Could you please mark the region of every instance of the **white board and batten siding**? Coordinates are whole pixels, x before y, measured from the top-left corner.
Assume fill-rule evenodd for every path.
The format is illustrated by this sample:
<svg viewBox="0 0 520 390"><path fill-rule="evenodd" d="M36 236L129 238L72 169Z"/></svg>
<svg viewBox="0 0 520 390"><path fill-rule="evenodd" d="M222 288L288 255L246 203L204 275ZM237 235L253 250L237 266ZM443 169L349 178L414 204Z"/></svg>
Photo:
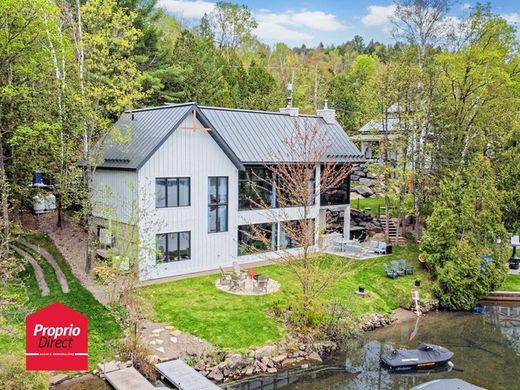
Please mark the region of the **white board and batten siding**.
<svg viewBox="0 0 520 390"><path fill-rule="evenodd" d="M139 188L140 197L155 199L155 177L190 177L190 205L185 207L155 208L155 201L148 202L146 214L153 215L157 228L156 234L190 231L191 236L191 258L187 260L156 264L155 255L145 254L141 262L141 279L153 279L215 269L219 266L229 266L237 257L237 217L238 191L238 170L207 131L178 129L157 150L138 172ZM224 232L208 233L208 178L212 176L228 176L228 230ZM192 127L192 117L188 116L179 127ZM156 238L151 232L143 238L144 242L152 243ZM203 127L199 122L196 127Z"/></svg>
<svg viewBox="0 0 520 390"><path fill-rule="evenodd" d="M93 178L93 215L97 217L116 220L122 222L128 222L128 220L133 218L133 213L132 209L136 207L137 195L137 172L128 170L102 169L96 169Z"/></svg>

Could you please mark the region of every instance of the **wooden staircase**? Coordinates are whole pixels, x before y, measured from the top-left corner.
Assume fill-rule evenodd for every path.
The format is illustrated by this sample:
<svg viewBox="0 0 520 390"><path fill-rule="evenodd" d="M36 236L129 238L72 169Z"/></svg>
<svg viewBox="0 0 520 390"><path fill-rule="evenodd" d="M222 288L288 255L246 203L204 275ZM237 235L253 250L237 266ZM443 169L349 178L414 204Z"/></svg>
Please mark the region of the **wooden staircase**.
<svg viewBox="0 0 520 390"><path fill-rule="evenodd" d="M397 245L404 245L407 243L406 239L402 236L398 236L398 229L394 222L393 223L392 219L387 220L386 215L382 215L378 218L381 224L382 229L385 234L387 223L388 225L389 239L392 244Z"/></svg>

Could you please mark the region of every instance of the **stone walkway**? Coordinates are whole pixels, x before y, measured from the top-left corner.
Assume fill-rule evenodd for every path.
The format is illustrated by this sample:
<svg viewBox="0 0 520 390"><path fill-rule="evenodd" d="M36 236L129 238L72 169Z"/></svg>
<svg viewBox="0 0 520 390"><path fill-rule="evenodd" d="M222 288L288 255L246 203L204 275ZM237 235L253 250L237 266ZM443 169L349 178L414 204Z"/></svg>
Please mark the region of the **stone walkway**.
<svg viewBox="0 0 520 390"><path fill-rule="evenodd" d="M190 334L178 330L170 326L147 321L141 328L141 337L156 357L159 362L180 358L185 359L191 356L201 356L210 351L212 348L211 344Z"/></svg>
<svg viewBox="0 0 520 390"><path fill-rule="evenodd" d="M31 265L33 268L34 272L37 282L39 288L42 296L48 296L50 292L49 288L45 280L44 273L41 267L38 263L34 257L25 251L11 244L12 249L20 255L24 257Z"/></svg>
<svg viewBox="0 0 520 390"><path fill-rule="evenodd" d="M17 239L16 242L21 244L31 249L37 253L50 264L53 268L55 272L63 293L67 293L70 291L67 280L63 272L58 264L52 255L45 249L39 246L33 244L25 240L21 239Z"/></svg>

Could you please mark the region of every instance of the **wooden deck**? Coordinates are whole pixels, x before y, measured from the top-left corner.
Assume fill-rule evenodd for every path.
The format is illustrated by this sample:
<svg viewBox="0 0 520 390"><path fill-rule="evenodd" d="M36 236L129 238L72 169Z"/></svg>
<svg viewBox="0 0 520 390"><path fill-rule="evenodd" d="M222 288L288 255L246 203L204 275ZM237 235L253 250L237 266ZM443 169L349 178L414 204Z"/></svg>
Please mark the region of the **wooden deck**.
<svg viewBox="0 0 520 390"><path fill-rule="evenodd" d="M221 388L206 378L201 374L178 358L177 360L156 364L156 368L159 372L163 376L180 390L219 390Z"/></svg>
<svg viewBox="0 0 520 390"><path fill-rule="evenodd" d="M136 389L143 390L158 390L150 382L135 369L132 367L123 369L110 372L105 374L106 379L114 389L119 390L132 390Z"/></svg>
<svg viewBox="0 0 520 390"><path fill-rule="evenodd" d="M495 291L490 293L489 293L485 300L494 301L506 301L519 302L520 300L520 292L506 291Z"/></svg>

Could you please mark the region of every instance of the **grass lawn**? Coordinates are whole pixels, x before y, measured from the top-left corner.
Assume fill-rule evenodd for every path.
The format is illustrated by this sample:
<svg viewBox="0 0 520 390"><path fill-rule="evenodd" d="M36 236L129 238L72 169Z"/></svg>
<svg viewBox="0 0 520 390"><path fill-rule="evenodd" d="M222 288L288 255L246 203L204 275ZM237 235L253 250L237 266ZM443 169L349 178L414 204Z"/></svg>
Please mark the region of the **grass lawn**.
<svg viewBox="0 0 520 390"><path fill-rule="evenodd" d="M505 280L501 287L496 290L503 291L515 291L520 292L520 275L508 275Z"/></svg>
<svg viewBox="0 0 520 390"><path fill-rule="evenodd" d="M25 311L32 312L57 301L83 313L89 317L89 365L91 369L105 358L110 358L113 349L110 345L110 341L115 341L123 336L121 330L109 313L92 295L89 291L85 289L73 275L69 267L61 257L49 238L41 235L24 235L27 240L38 244L47 249L55 258L66 276L70 289L68 294L63 293L53 269L47 262L40 259L36 256L44 272L46 280L51 293L46 297L41 297L32 268L29 264L21 275L24 284L13 283L3 289L9 301L16 301ZM25 348L25 318L23 314L16 315L16 312L6 313L0 312L0 355L6 353L23 353ZM23 248L28 252L34 255L29 248ZM9 332L1 330L9 328ZM3 324L1 318L5 317Z"/></svg>
<svg viewBox="0 0 520 390"><path fill-rule="evenodd" d="M282 289L276 293L265 296L244 296L234 295L220 291L213 285L218 276L217 274L146 286L140 290L142 295L151 301L154 311L154 320L170 324L181 330L194 334L225 350L243 351L250 348L276 342L282 339L285 331L281 323L268 315L268 310L278 305L287 306L301 287L294 275L281 265L271 265L256 268L257 272L266 274L281 283ZM415 279L421 279L423 286L421 300L430 298L429 288L430 284L428 275L417 265L417 246L409 246L405 248L395 248L393 255L370 260L356 261L343 277L328 288L320 299L325 303L334 299L342 301L356 318L372 312L388 313L402 305L410 303L410 295ZM383 263L397 258L406 258L408 263L415 266L416 274L392 280L384 275ZM371 294L368 298L360 298L354 294L360 284Z"/></svg>
<svg viewBox="0 0 520 390"><path fill-rule="evenodd" d="M381 215L385 214L384 213L385 200L384 197L374 197L364 198L360 198L351 200L351 207L354 209L363 211L366 207L371 207L370 214L377 217L379 206L381 209ZM397 217L397 202L390 201L390 217ZM408 194L405 199L405 203L412 203L412 197Z"/></svg>

